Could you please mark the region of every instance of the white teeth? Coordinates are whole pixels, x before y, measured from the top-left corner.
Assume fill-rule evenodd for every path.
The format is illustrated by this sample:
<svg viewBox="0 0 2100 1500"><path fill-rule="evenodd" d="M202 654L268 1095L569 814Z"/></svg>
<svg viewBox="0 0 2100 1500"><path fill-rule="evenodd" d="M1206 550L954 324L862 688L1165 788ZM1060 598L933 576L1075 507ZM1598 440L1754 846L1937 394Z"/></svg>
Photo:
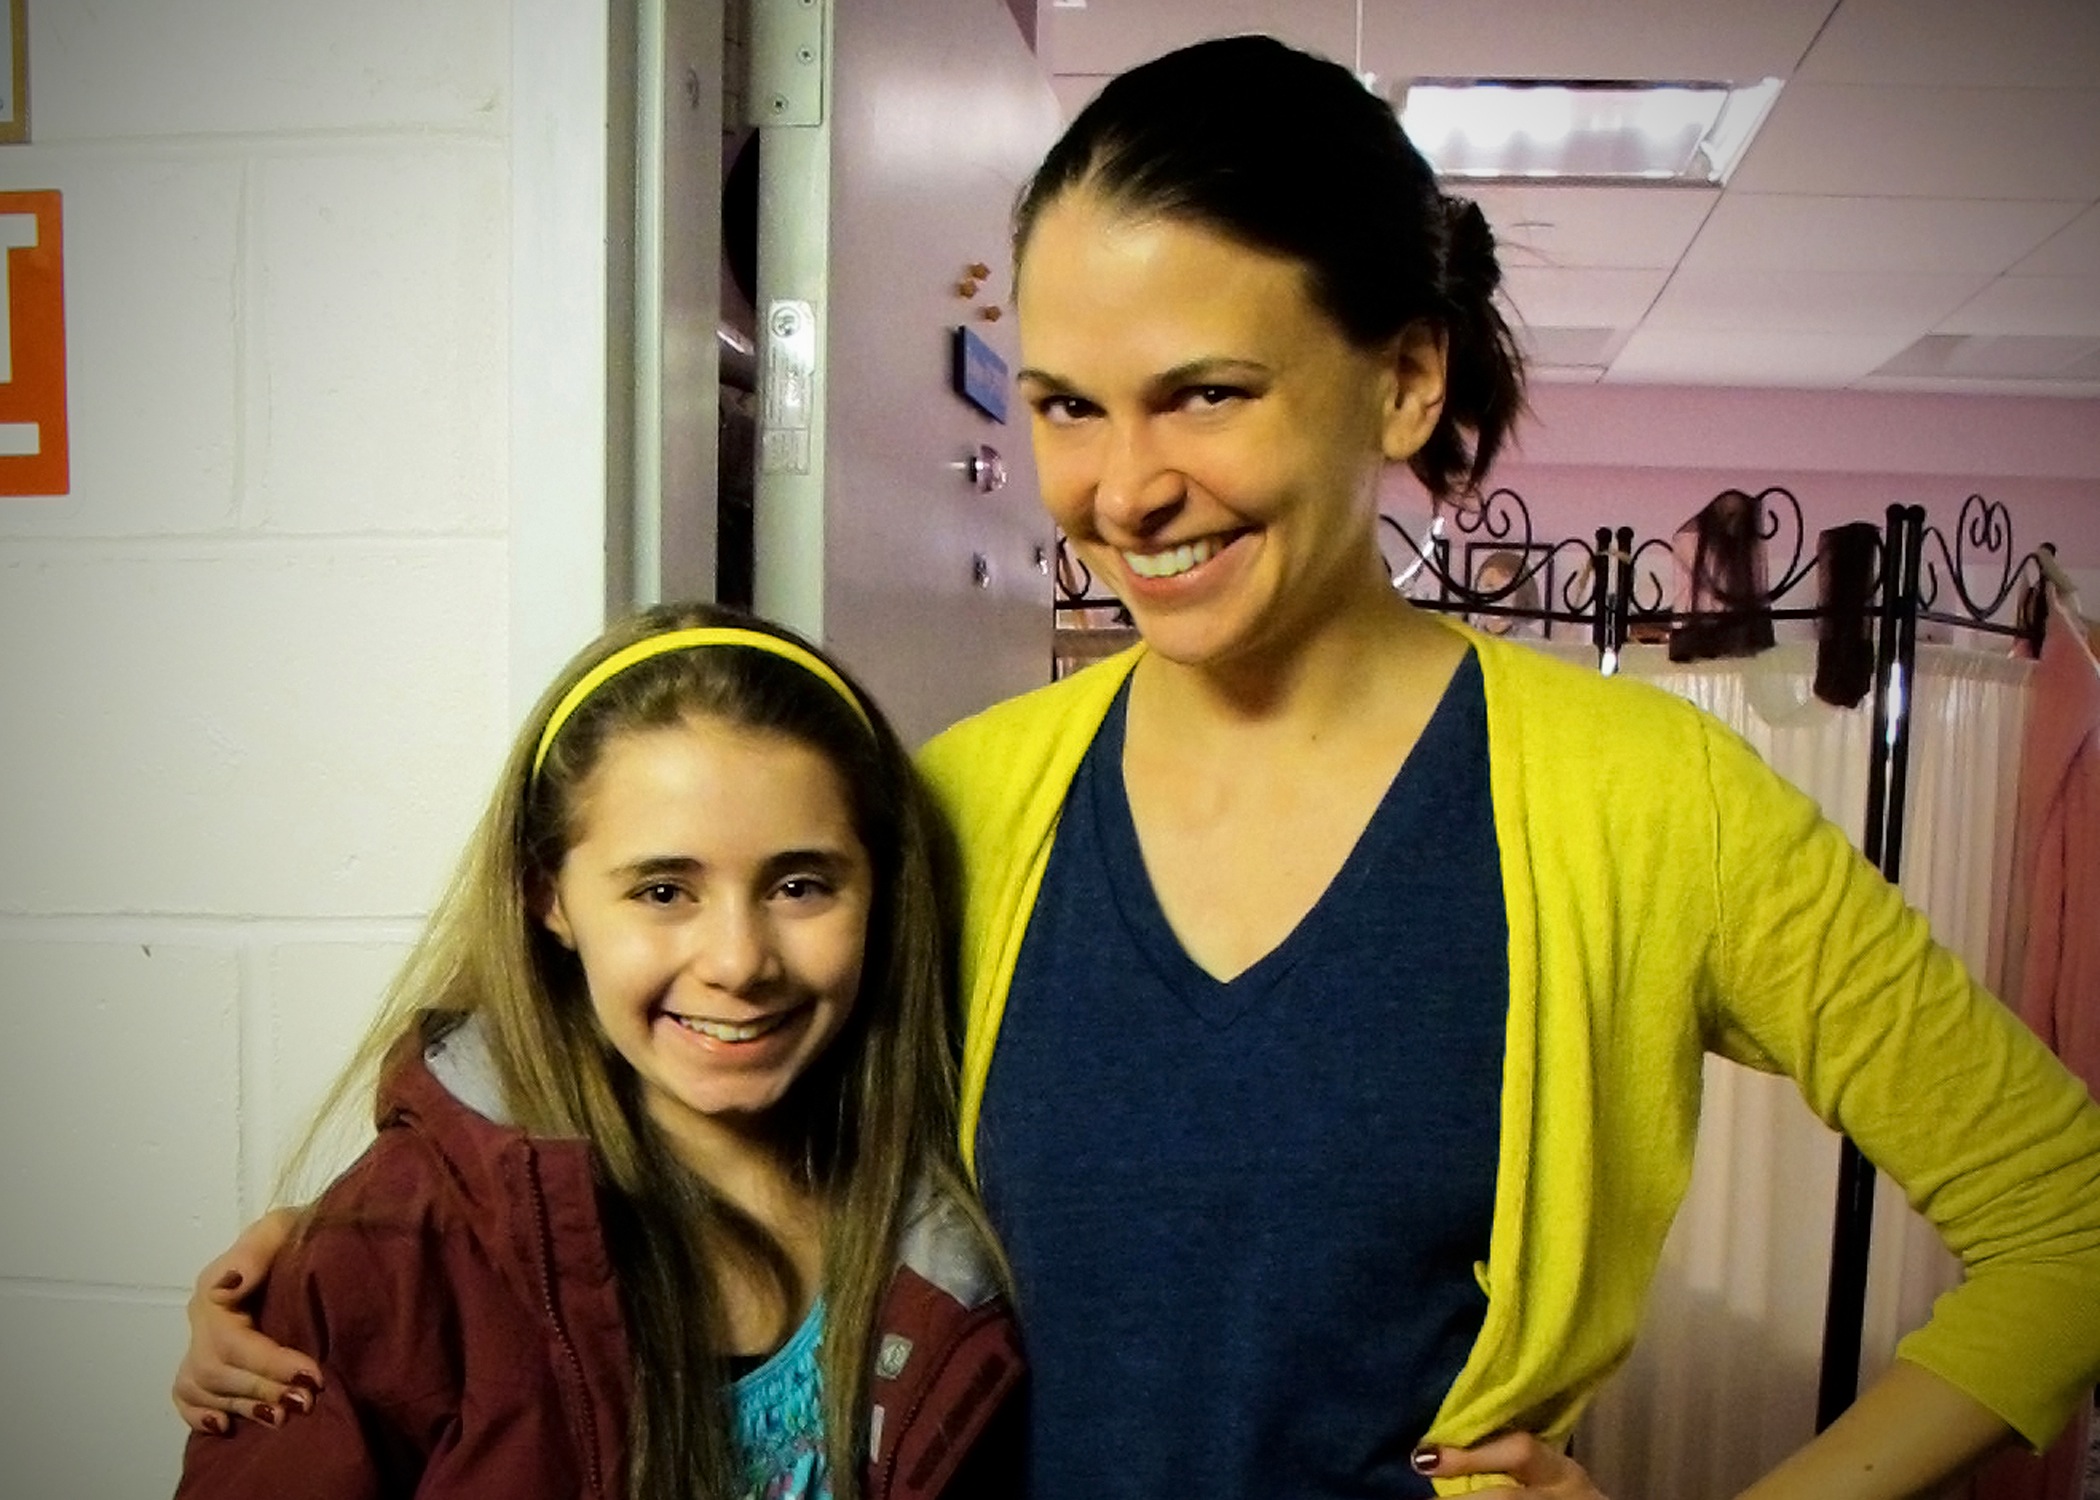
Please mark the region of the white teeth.
<svg viewBox="0 0 2100 1500"><path fill-rule="evenodd" d="M1187 572L1216 555L1221 548L1221 544L1216 537L1209 537L1162 552L1144 553L1126 551L1121 554L1135 575L1146 578L1171 578Z"/></svg>
<svg viewBox="0 0 2100 1500"><path fill-rule="evenodd" d="M750 1023L735 1024L704 1020L667 1012L671 1019L683 1027L708 1038L724 1042L746 1042L754 1040L777 1028L785 1019L785 1015L769 1016Z"/></svg>

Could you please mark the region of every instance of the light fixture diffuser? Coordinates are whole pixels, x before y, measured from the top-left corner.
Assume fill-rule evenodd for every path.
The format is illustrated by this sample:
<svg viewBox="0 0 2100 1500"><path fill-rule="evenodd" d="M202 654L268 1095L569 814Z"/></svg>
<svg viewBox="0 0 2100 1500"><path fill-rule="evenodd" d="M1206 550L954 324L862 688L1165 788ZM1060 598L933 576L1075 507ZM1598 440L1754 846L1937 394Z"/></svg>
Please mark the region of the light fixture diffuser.
<svg viewBox="0 0 2100 1500"><path fill-rule="evenodd" d="M1635 82L1523 80L1416 80L1398 105L1405 130L1442 178L1460 180L1556 180L1677 183L1713 186L1725 183L1776 100L1782 82L1769 78L1745 87L1716 82Z"/></svg>

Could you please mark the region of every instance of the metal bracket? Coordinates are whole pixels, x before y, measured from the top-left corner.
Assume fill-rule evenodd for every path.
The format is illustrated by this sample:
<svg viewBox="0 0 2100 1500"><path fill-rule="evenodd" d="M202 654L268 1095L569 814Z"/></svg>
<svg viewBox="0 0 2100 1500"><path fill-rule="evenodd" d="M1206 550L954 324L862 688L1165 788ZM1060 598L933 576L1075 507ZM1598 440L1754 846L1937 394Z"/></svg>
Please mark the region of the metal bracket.
<svg viewBox="0 0 2100 1500"><path fill-rule="evenodd" d="M759 126L795 125L814 126L823 123L825 111L825 0L751 0L749 43L749 86L746 97L750 123Z"/></svg>

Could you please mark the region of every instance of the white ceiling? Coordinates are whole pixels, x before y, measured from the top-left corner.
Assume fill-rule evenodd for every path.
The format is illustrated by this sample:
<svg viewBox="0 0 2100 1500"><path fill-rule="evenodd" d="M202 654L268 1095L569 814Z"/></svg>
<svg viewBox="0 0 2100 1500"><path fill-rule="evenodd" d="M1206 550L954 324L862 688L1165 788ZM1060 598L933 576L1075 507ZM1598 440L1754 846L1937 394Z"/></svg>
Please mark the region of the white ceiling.
<svg viewBox="0 0 2100 1500"><path fill-rule="evenodd" d="M1497 228L1511 296L1539 378L1584 382L1748 385L2100 397L2100 0L1361 0L1361 67L1389 84L1417 76L1786 80L1776 107L1725 190L1668 187L1492 186L1470 189ZM1209 36L1261 30L1356 66L1359 0L1041 0L1038 48L1070 113L1110 75L1160 52Z"/></svg>

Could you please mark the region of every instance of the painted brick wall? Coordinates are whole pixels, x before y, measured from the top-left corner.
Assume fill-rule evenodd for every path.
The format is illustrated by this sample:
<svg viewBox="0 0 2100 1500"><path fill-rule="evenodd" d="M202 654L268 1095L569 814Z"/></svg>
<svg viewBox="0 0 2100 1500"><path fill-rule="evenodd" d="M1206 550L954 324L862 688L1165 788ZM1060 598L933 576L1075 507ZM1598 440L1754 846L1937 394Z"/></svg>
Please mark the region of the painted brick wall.
<svg viewBox="0 0 2100 1500"><path fill-rule="evenodd" d="M73 494L0 506L0 1124L0 1493L49 1500L141 1500L171 1491L183 1436L164 1395L185 1328L180 1306L194 1272L264 1200L278 1156L363 1021L476 814L507 729L510 655L511 7L509 0L373 0L331 7L266 0L30 0L32 146L0 148L0 187L64 193Z"/></svg>

